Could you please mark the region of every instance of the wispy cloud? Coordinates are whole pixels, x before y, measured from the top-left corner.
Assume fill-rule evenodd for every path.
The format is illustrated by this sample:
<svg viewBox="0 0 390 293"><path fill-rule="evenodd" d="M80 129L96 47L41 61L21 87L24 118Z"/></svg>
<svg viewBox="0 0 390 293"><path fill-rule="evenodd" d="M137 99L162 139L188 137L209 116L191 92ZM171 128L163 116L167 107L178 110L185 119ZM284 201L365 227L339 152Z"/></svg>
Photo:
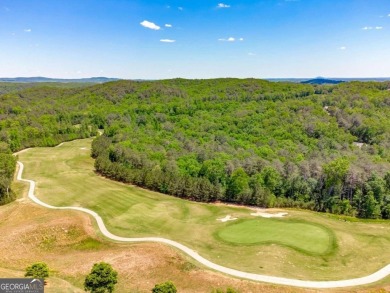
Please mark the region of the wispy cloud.
<svg viewBox="0 0 390 293"><path fill-rule="evenodd" d="M4 10L7 12L11 11L10 10L10 8L6 7L4 7Z"/></svg>
<svg viewBox="0 0 390 293"><path fill-rule="evenodd" d="M381 30L384 28L382 26L378 26L374 27L370 26L366 26L361 29L363 30L375 30L373 29L377 30Z"/></svg>
<svg viewBox="0 0 390 293"><path fill-rule="evenodd" d="M217 8L229 8L232 6L223 3L219 3L217 6Z"/></svg>
<svg viewBox="0 0 390 293"><path fill-rule="evenodd" d="M165 27L170 28L172 28L172 25L170 24L165 24Z"/></svg>
<svg viewBox="0 0 390 293"><path fill-rule="evenodd" d="M219 38L218 41L230 42L234 42L235 40L235 38L233 37L228 37L230 38L225 39L227 38Z"/></svg>
<svg viewBox="0 0 390 293"><path fill-rule="evenodd" d="M341 50L346 50L348 48L346 46L342 46L338 48Z"/></svg>
<svg viewBox="0 0 390 293"><path fill-rule="evenodd" d="M167 43L172 43L176 42L176 40L168 39L160 39L160 42Z"/></svg>
<svg viewBox="0 0 390 293"><path fill-rule="evenodd" d="M242 41L245 39L241 38L237 39L233 37L228 37L230 38L219 38L218 41L229 42Z"/></svg>
<svg viewBox="0 0 390 293"><path fill-rule="evenodd" d="M390 13L386 16L390 17Z"/></svg>
<svg viewBox="0 0 390 293"><path fill-rule="evenodd" d="M248 55L251 56L256 56L256 54L251 52L249 52Z"/></svg>
<svg viewBox="0 0 390 293"><path fill-rule="evenodd" d="M143 27L148 28L154 30L160 30L160 26L159 26L152 22L150 22L146 20L145 20L140 23Z"/></svg>
<svg viewBox="0 0 390 293"><path fill-rule="evenodd" d="M183 11L183 7L178 7L178 10Z"/></svg>
<svg viewBox="0 0 390 293"><path fill-rule="evenodd" d="M29 28L30 29L24 29L24 32L29 33L33 30Z"/></svg>

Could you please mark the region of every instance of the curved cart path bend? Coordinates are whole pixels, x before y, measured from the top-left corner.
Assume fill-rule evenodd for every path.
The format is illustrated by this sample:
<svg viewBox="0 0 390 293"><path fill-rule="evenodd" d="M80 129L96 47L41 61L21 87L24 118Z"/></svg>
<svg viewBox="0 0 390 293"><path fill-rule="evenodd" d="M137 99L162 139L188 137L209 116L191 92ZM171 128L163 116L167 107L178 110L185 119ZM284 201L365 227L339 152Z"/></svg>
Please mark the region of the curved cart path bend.
<svg viewBox="0 0 390 293"><path fill-rule="evenodd" d="M223 273L232 276L245 279L276 284L290 286L310 288L331 288L348 287L369 284L381 280L390 274L390 264L370 275L364 277L346 280L332 281L308 281L263 275L245 272L225 267L214 263L202 257L198 253L182 244L168 239L156 237L133 238L121 237L113 234L109 232L100 216L95 212L85 208L79 207L56 207L45 203L38 199L34 194L36 184L34 180L22 179L22 175L24 167L23 163L18 162L19 168L17 175L17 180L27 182L29 183L28 197L35 203L47 208L62 210L77 210L88 214L94 217L97 222L99 228L103 235L113 240L123 242L157 242L166 244L174 247L182 251L200 263L209 268Z"/></svg>

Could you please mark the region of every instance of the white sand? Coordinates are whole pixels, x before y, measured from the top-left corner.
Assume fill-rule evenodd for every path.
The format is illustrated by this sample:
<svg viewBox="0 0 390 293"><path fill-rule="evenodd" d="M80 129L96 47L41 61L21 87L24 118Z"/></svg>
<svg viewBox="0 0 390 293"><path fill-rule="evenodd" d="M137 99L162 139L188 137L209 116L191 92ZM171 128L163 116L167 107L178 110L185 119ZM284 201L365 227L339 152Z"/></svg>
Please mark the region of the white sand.
<svg viewBox="0 0 390 293"><path fill-rule="evenodd" d="M280 218L285 216L289 213L286 212L272 213L265 212L261 210L257 210L255 213L251 213L252 216L258 216L266 218Z"/></svg>
<svg viewBox="0 0 390 293"><path fill-rule="evenodd" d="M216 219L219 221L224 222L236 220L238 218L234 218L230 215L228 215L223 218Z"/></svg>

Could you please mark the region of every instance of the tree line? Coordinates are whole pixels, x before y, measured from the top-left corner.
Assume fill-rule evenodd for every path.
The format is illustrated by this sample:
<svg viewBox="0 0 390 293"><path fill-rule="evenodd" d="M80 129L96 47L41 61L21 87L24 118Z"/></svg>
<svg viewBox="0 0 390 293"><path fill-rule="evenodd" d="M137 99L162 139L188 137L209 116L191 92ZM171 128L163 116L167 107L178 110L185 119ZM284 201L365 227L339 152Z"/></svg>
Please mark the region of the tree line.
<svg viewBox="0 0 390 293"><path fill-rule="evenodd" d="M390 160L390 84L385 82L350 82L332 86L269 82L255 79L227 79L195 80L175 79L149 82L120 81L80 88L34 87L0 95L0 140L7 144L12 151L31 146L50 146L66 140L95 135L98 128L104 128L104 134L93 142L92 153L97 171L110 178L131 183L167 194L198 201L222 201L267 207L297 207L367 218L390 218L389 168Z"/></svg>

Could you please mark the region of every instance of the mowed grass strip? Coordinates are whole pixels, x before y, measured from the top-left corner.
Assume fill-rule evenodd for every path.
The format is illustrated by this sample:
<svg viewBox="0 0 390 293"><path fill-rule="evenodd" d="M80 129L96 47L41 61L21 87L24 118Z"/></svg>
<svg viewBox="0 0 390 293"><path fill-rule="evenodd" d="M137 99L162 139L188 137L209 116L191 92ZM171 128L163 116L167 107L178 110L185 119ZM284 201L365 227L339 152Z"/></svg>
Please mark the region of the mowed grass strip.
<svg viewBox="0 0 390 293"><path fill-rule="evenodd" d="M238 245L272 244L276 244L288 247L304 253L315 255L327 255L334 252L336 245L334 232L320 225L302 221L297 221L286 219L279 220L277 219L260 219L242 220L236 223L233 223L223 228L216 234L219 239Z"/></svg>
<svg viewBox="0 0 390 293"><path fill-rule="evenodd" d="M81 206L91 209L101 215L108 229L115 234L126 237L160 236L177 241L195 250L204 257L221 265L249 272L285 277L318 280L329 280L359 277L372 273L390 262L390 221L368 221L341 219L337 216L307 211L289 210L286 218L280 219L276 230L275 224L279 220L256 218L249 214L254 211L247 208L192 202L103 178L94 172L94 161L90 156L91 139L83 139L65 143L59 147L51 148L34 148L20 154L18 159L26 165L23 177L37 181L36 196L45 202L57 206ZM248 239L250 234L258 234L251 230L251 224L247 228L247 237L241 231L233 242L215 236L218 232L247 220L264 221L263 233L273 245L265 245L265 239ZM319 225L331 231L337 240L338 248L331 253L322 254L329 242L325 232L309 225ZM303 233L311 229L316 236L309 239L300 234L299 239L293 238L292 229ZM230 215L238 220L224 223L216 219ZM306 226L291 226L292 221L306 223Z"/></svg>

